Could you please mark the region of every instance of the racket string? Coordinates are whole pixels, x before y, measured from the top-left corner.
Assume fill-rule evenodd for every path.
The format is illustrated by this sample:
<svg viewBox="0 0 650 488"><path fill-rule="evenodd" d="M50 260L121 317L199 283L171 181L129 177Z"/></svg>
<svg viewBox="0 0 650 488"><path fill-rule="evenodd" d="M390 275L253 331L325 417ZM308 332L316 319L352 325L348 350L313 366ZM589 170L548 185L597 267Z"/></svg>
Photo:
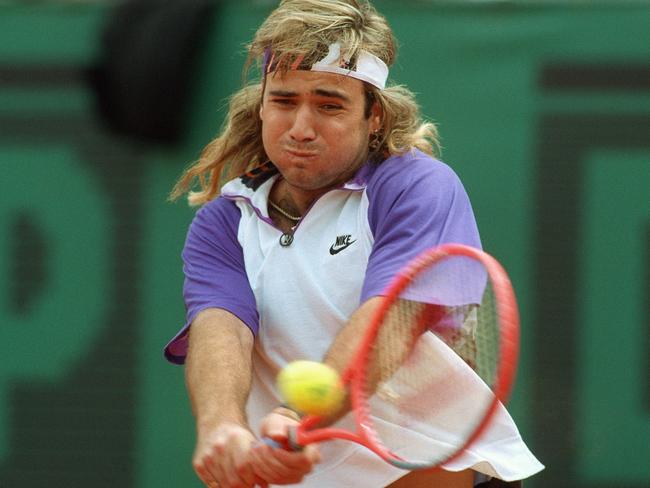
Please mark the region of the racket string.
<svg viewBox="0 0 650 488"><path fill-rule="evenodd" d="M412 459L421 456L428 436L446 447L424 463L434 464L454 452L474 429L492 400L490 389L494 384L499 356L499 324L492 287L483 268L474 275L481 284L467 283L467 274L451 272L446 263L443 269L433 269L434 274L444 273L444 280L434 286L427 282L425 288L432 292L430 297L417 296L428 276L417 276L387 311L372 352L371 369L375 373L366 377L366 392L369 397L374 395L370 410L378 419L374 428L382 442L387 448L401 456ZM405 439L394 426L422 432L422 445L404 445ZM467 393L479 388L477 381L487 387L474 399L467 401ZM446 427L452 424L457 425L453 430ZM465 268L468 263L461 263L459 268ZM453 262L468 258L452 258ZM464 292L468 288L474 290L468 294Z"/></svg>

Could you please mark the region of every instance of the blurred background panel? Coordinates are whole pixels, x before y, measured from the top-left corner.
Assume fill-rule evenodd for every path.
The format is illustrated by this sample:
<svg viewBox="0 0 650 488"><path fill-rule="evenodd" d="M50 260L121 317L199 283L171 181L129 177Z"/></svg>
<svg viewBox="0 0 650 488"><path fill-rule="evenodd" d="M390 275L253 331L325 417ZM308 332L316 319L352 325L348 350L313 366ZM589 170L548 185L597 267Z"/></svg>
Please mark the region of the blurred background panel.
<svg viewBox="0 0 650 488"><path fill-rule="evenodd" d="M176 178L220 128L228 95L241 86L244 44L276 1L163 1L143 0L136 2L5 2L0 5L0 338L6 350L0 369L0 486L131 487L200 486L189 467L195 431L183 385L183 370L162 360L162 347L184 322L180 252L193 209L165 200ZM417 93L425 115L439 124L443 143L442 158L459 173L472 199L486 249L502 261L511 274L520 299L523 324L522 362L511 407L529 444L548 469L526 484L531 487L644 487L650 485L650 364L647 353L650 337L650 6L645 1L383 1L376 2L394 27L401 48L391 81L406 84Z"/></svg>

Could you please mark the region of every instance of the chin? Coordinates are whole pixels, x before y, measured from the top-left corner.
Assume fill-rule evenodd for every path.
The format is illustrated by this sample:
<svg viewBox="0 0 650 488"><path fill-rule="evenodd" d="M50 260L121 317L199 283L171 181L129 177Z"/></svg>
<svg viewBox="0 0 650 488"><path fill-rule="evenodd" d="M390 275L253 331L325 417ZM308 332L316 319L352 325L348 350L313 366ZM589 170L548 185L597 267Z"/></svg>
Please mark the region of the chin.
<svg viewBox="0 0 650 488"><path fill-rule="evenodd" d="M282 173L283 177L287 183L293 187L303 190L309 191L313 190L317 190L324 187L328 186L327 183L317 178L311 177L301 172L290 171L286 173Z"/></svg>

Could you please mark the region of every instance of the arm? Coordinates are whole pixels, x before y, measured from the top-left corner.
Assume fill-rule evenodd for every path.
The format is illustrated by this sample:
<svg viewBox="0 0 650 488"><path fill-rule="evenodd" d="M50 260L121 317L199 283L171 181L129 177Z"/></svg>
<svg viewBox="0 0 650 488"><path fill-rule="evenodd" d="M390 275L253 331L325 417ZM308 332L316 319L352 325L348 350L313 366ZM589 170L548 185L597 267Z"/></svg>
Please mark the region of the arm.
<svg viewBox="0 0 650 488"><path fill-rule="evenodd" d="M236 317L225 310L211 308L203 311L195 318L190 329L188 353L186 363L186 383L197 427L197 441L192 463L197 474L206 485L215 481L225 488L231 486L255 486L256 478L249 463L249 452L255 438L248 428L245 407L251 384L253 336L248 328Z"/></svg>
<svg viewBox="0 0 650 488"><path fill-rule="evenodd" d="M381 303L383 297L372 297L363 303L354 313L346 325L340 330L329 349L324 358L324 362L340 372L343 372L353 357L364 335L371 318Z"/></svg>
<svg viewBox="0 0 650 488"><path fill-rule="evenodd" d="M379 385L393 377L410 356L418 340L428 327L439 322L447 314L444 307L417 301L397 298L382 315L378 330L370 346L364 378L367 392L373 394ZM352 364L355 373L359 368L353 361L358 358L358 351L369 330L374 317L384 302L385 297L377 296L369 299L353 314L351 320L338 333L323 361L342 373ZM350 410L351 406L348 398L339 412L332 419L326 419L327 423L332 423Z"/></svg>
<svg viewBox="0 0 650 488"><path fill-rule="evenodd" d="M323 362L331 366L339 372L343 373L356 354L360 344L365 335L369 324L374 314L381 304L383 297L377 296L368 299L355 311L349 321L338 333L324 358ZM405 332L395 328L396 322L383 325L384 330L390 327L392 334L379 334L374 347L375 353L368 373L378 370L371 365L378 362L387 367L387 359L380 353L386 350L382 345L382 341L387 343L387 336L394 338L396 333ZM340 410L335 414L321 422L320 426L332 424L351 410L350 398L348 394ZM379 383L379 373L371 376L371 390ZM401 355L392 350L391 358L395 363L396 357L406 357L406 348ZM399 364L395 364L391 367L394 371ZM395 341L391 340L391 346L395 348Z"/></svg>

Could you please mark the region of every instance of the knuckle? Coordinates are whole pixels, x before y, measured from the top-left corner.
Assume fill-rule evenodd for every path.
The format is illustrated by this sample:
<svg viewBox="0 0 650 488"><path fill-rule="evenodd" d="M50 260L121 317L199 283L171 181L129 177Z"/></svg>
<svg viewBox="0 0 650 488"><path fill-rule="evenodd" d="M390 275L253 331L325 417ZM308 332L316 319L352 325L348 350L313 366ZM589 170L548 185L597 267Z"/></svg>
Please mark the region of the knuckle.
<svg viewBox="0 0 650 488"><path fill-rule="evenodd" d="M218 441L213 444L210 447L208 456L214 458L216 458L224 454L226 448L225 443L221 442L222 441Z"/></svg>
<svg viewBox="0 0 650 488"><path fill-rule="evenodd" d="M207 473L205 466L205 465L202 459L198 459L200 460L194 460L192 463L193 468L196 473L201 477L205 476Z"/></svg>

